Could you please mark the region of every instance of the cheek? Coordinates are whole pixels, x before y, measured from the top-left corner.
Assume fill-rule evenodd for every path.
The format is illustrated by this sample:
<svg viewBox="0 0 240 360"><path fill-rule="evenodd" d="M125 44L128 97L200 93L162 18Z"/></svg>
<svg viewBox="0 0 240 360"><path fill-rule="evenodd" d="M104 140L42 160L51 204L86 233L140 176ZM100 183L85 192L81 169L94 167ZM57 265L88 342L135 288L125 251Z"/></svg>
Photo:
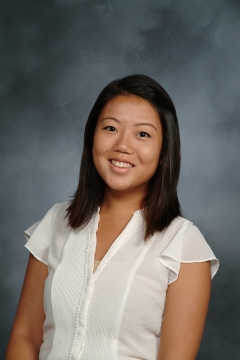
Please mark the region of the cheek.
<svg viewBox="0 0 240 360"><path fill-rule="evenodd" d="M98 155L99 154L101 150L101 145L100 147L101 140L99 135L97 133L94 137L93 145L92 149L92 153L95 155Z"/></svg>
<svg viewBox="0 0 240 360"><path fill-rule="evenodd" d="M105 136L103 132L97 131L96 131L93 142L92 152L97 156L97 155L101 155L105 153L111 146L111 141Z"/></svg>
<svg viewBox="0 0 240 360"><path fill-rule="evenodd" d="M105 158L107 157L107 153L106 155L107 150L106 141L104 141L103 137L98 134L96 134L94 138L92 150L93 160L95 166L98 172L104 171L102 170L106 165Z"/></svg>
<svg viewBox="0 0 240 360"><path fill-rule="evenodd" d="M143 163L148 164L154 166L158 165L161 151L161 149L158 145L147 148L142 148L141 150L140 157Z"/></svg>
<svg viewBox="0 0 240 360"><path fill-rule="evenodd" d="M95 166L98 172L98 163L99 149L98 140L95 136L94 139L92 150L93 160Z"/></svg>

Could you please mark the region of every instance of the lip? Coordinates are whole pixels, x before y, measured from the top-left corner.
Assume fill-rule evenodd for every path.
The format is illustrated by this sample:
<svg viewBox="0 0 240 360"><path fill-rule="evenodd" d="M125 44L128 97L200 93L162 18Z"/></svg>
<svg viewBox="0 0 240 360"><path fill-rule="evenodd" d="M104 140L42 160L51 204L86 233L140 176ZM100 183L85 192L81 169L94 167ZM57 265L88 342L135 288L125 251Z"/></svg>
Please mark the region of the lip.
<svg viewBox="0 0 240 360"><path fill-rule="evenodd" d="M111 169L115 172L120 173L124 173L128 172L133 169L134 165L128 161L125 160L125 161L121 159L122 160L110 159L109 158L109 162ZM112 160L120 162L124 162L129 164L133 166L128 168L123 167L119 167L114 165L111 161Z"/></svg>
<svg viewBox="0 0 240 360"><path fill-rule="evenodd" d="M111 161L112 160L119 162L127 163L128 164L132 165L133 168L135 165L127 160L125 159L110 158L108 161L112 164Z"/></svg>

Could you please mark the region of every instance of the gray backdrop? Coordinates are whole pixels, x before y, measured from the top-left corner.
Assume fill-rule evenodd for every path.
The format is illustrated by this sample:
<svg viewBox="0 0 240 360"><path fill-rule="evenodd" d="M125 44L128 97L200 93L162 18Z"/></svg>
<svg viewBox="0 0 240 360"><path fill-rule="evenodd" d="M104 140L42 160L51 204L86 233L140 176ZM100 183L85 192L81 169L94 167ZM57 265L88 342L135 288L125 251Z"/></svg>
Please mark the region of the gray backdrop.
<svg viewBox="0 0 240 360"><path fill-rule="evenodd" d="M239 282L240 265L239 232L240 228L239 203L239 156L240 132L239 117L240 83L240 1L236 0L142 0L54 0L1 0L2 28L2 65L0 86L1 96L1 146L3 158L1 189L2 219L1 234L1 354L2 358L14 316L24 274L28 253L23 247L25 240L22 231L41 218L54 203L67 200L76 188L81 154L84 124L91 107L100 90L112 79L135 73L143 73L159 81L169 92L175 102L179 117L182 143L182 166L179 193L184 215L200 228L221 263L220 269L213 281L211 302L205 331L198 359L204 360L211 359L240 359L239 300L240 291Z"/></svg>

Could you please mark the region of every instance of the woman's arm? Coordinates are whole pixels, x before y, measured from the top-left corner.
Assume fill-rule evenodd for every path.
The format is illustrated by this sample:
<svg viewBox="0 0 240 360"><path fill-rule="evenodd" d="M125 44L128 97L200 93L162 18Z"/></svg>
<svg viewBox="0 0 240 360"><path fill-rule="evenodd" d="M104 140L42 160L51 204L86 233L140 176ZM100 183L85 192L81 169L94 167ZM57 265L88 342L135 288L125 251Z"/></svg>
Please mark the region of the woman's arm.
<svg viewBox="0 0 240 360"><path fill-rule="evenodd" d="M43 304L44 285L48 272L48 267L39 261L30 254L22 290L13 326L6 353L6 360L33 360L38 359L40 347L42 343L43 331L43 325L45 318Z"/></svg>
<svg viewBox="0 0 240 360"><path fill-rule="evenodd" d="M209 262L197 263L181 264L181 267L178 280L169 285L166 297L165 309L161 332L160 348L159 353L158 360L195 360L198 352L204 328L210 296L211 285L210 266Z"/></svg>

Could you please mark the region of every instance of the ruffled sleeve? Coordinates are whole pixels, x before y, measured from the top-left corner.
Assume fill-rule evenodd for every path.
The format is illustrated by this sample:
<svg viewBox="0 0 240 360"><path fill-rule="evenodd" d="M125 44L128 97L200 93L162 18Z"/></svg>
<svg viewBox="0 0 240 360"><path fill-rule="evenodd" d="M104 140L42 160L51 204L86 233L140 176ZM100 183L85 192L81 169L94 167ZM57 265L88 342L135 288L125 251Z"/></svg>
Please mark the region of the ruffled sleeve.
<svg viewBox="0 0 240 360"><path fill-rule="evenodd" d="M217 271L219 266L219 262L201 233L196 226L195 226L186 219L181 227L172 239L169 244L164 250L159 257L160 262L166 267L170 270L168 283L171 283L178 279L178 275L180 270L180 263L186 263L201 262L210 261L211 269L211 279L215 275Z"/></svg>
<svg viewBox="0 0 240 360"><path fill-rule="evenodd" d="M47 265L48 265L48 257L49 247L52 237L52 227L54 215L57 208L59 204L55 204L46 214L43 219L39 221L27 229L24 233L28 241L24 246L30 251L35 258Z"/></svg>

